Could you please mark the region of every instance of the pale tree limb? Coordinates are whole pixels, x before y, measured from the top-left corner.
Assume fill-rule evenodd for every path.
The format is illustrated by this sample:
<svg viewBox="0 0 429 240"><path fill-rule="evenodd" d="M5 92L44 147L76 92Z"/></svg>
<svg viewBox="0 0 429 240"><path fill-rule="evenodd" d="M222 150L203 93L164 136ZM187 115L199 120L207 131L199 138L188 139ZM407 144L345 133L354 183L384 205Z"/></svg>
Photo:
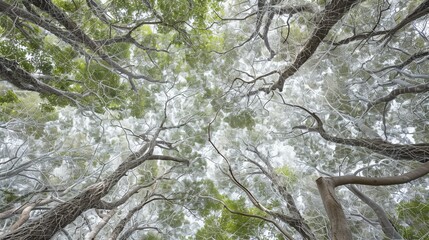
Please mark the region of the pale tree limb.
<svg viewBox="0 0 429 240"><path fill-rule="evenodd" d="M316 180L317 186L325 209L327 213L328 217L330 221L332 239L337 240L348 240L353 239L351 231L347 223L346 217L343 210L342 206L338 200L335 193L335 187L333 186L333 182L332 178L322 177Z"/></svg>
<svg viewBox="0 0 429 240"><path fill-rule="evenodd" d="M109 240L113 240L117 239L119 235L123 230L124 229L126 224L130 221L134 214L139 211L146 205L154 201L161 200L170 200L163 197L154 197L150 196L145 200L143 201L139 204L133 208L129 210L126 216L120 220L112 232L111 232Z"/></svg>
<svg viewBox="0 0 429 240"><path fill-rule="evenodd" d="M369 197L360 191L353 185L346 185L347 188L360 199L372 209L376 215L378 220L378 222L381 226L382 230L389 239L403 239L402 237L397 231L390 220L387 214L382 207ZM317 169L317 171L321 173L330 177L334 177L333 175ZM374 224L371 222L363 216L360 216L363 218L372 225ZM355 175L363 169L360 169L354 173Z"/></svg>
<svg viewBox="0 0 429 240"><path fill-rule="evenodd" d="M92 231L91 231L86 234L84 239L87 240L95 240L96 237L101 230L109 221L116 213L118 211L115 209L111 210L109 210L109 212L103 216L101 220L97 225L93 227Z"/></svg>
<svg viewBox="0 0 429 240"><path fill-rule="evenodd" d="M10 227L10 231L12 231L23 225L30 217L30 214L33 209L37 206L40 205L44 205L52 201L53 200L49 197L48 197L45 199L40 201L29 203L24 206L21 207L22 210L19 219Z"/></svg>
<svg viewBox="0 0 429 240"><path fill-rule="evenodd" d="M16 229L26 222L29 218L32 210L36 205L36 203L32 203L30 204L26 204L28 205L24 207L18 220L11 226L9 230L12 231Z"/></svg>
<svg viewBox="0 0 429 240"><path fill-rule="evenodd" d="M354 186L352 185L348 185L350 186L345 186L351 191L371 208L377 216L378 220L385 235L390 239L403 239L401 235L397 232L395 228L392 224L383 208L369 197L364 194L360 191Z"/></svg>
<svg viewBox="0 0 429 240"><path fill-rule="evenodd" d="M348 184L357 184L375 186L383 186L403 184L410 182L414 180L422 177L429 173L429 162L426 162L418 167L418 168L407 173L401 175L389 177L362 177L353 175L339 176L335 177L334 187L340 186Z"/></svg>
<svg viewBox="0 0 429 240"><path fill-rule="evenodd" d="M31 210L35 208L36 207L42 206L54 201L53 199L49 198L49 201L48 199L40 201L30 203L26 203L18 207L16 207L12 208L0 213L0 219L6 219L14 215L15 214L23 214L24 211L29 209Z"/></svg>
<svg viewBox="0 0 429 240"><path fill-rule="evenodd" d="M330 220L332 235L334 240L348 240L353 238L345 216L342 206L338 200L335 193L335 188L339 186L350 184L358 184L374 186L380 186L395 185L407 183L422 177L429 173L429 162L426 162L416 169L402 175L389 177L362 177L351 175L332 177L321 177L316 180L317 185L326 211Z"/></svg>

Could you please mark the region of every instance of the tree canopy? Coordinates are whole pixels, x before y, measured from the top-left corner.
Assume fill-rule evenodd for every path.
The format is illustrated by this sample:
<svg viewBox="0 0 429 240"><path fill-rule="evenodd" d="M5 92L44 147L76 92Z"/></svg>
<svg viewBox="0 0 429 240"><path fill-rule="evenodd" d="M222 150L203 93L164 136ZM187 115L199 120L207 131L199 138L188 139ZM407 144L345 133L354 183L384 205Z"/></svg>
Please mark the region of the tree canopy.
<svg viewBox="0 0 429 240"><path fill-rule="evenodd" d="M0 224L0 239L308 239L429 239L429 179L429 136L426 131L429 121L429 39L429 0L292 0L153 0L131 1L109 0L0 0Z"/></svg>

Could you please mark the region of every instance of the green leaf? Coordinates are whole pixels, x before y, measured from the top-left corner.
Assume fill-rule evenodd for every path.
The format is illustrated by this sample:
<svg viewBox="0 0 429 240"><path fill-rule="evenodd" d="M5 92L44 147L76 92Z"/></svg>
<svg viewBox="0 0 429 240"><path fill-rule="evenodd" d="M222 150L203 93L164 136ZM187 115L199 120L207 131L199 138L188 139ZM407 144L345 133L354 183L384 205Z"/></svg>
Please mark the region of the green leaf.
<svg viewBox="0 0 429 240"><path fill-rule="evenodd" d="M9 90L8 89L4 95L0 95L0 105L4 103L15 103L19 101L18 96L13 92L15 91Z"/></svg>
<svg viewBox="0 0 429 240"><path fill-rule="evenodd" d="M253 129L253 128L256 124L255 120L254 119L254 115L252 111L250 110L243 110L237 113L232 113L225 118L225 122L226 122L233 128L246 128L249 130Z"/></svg>

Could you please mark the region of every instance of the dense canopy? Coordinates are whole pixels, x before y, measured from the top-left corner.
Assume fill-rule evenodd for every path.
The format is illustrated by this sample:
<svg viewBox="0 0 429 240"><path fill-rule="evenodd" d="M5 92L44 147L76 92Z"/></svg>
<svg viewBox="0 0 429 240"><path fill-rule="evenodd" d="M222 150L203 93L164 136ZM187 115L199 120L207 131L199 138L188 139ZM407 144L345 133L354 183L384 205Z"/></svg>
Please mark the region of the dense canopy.
<svg viewBox="0 0 429 240"><path fill-rule="evenodd" d="M0 239L331 239L429 239L429 134L429 0L131 0L0 0Z"/></svg>

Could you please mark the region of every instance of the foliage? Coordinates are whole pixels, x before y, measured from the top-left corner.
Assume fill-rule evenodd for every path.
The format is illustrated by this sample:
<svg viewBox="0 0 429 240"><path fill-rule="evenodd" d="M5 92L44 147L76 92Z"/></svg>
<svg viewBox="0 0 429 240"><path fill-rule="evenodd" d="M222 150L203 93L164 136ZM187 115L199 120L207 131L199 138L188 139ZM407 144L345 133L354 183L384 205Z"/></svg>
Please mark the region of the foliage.
<svg viewBox="0 0 429 240"><path fill-rule="evenodd" d="M18 102L18 98L16 94L11 90L7 90L5 94L2 96L0 96L0 104L9 103L13 103Z"/></svg>
<svg viewBox="0 0 429 240"><path fill-rule="evenodd" d="M236 214L232 214L224 207L221 211L220 217L218 214L212 214L206 217L205 224L203 228L199 229L195 237L197 239L207 239L211 238L218 239L249 239L254 236L259 235L258 229L263 228L264 222L261 220L247 217ZM229 200L225 201L226 206L234 211L250 214L254 214L258 212L254 209L245 209L245 199L241 198L237 200Z"/></svg>
<svg viewBox="0 0 429 240"><path fill-rule="evenodd" d="M398 225L399 230L404 238L409 239L423 239L428 238L426 229L426 224L429 220L429 202L425 199L417 198L410 201L403 201L397 206L398 218Z"/></svg>
<svg viewBox="0 0 429 240"><path fill-rule="evenodd" d="M15 239L102 239L109 237L116 239L337 239L335 228L349 229L341 239L374 239L385 238L426 239L429 226L428 178L414 173L427 169L429 148L427 131L429 86L427 0L366 1L310 0L302 1L170 0L82 0L12 1L0 1L0 237ZM343 213L344 219L331 227L333 215L322 201L333 196L337 205L332 210ZM341 180L327 195L322 195L320 179ZM412 185L366 186L380 183L386 176L389 181L413 180Z"/></svg>

